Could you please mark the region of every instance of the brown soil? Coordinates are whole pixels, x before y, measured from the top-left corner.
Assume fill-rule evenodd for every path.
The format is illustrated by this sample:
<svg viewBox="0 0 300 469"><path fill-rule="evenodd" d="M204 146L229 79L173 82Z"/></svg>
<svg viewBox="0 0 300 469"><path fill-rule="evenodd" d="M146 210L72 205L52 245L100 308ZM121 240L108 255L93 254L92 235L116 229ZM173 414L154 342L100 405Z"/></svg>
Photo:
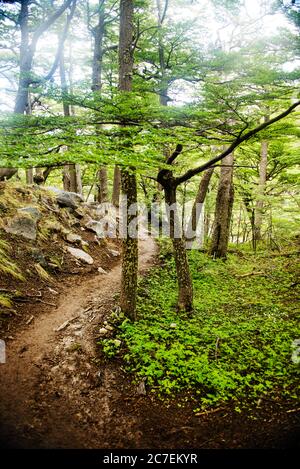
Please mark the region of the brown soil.
<svg viewBox="0 0 300 469"><path fill-rule="evenodd" d="M7 363L0 365L0 411L1 415L0 442L3 448L195 448L289 448L297 446L297 429L299 433L299 413L290 411L280 402L263 402L253 415L238 415L230 406L196 417L192 410L192 404L187 403L181 407L174 402L165 403L150 395L140 395L128 375L123 371L119 360L109 361L103 359L99 364L99 354L96 348L97 331L114 306L120 283L120 264L118 263L105 275L84 272L64 279L62 288L57 283L57 307L43 304L23 305L28 314L34 315L34 319L27 326L25 321L18 323L18 333L15 325L11 341L7 339ZM144 271L151 265L156 248L153 240L141 242L140 270ZM65 327L59 331L55 330L65 323Z"/></svg>

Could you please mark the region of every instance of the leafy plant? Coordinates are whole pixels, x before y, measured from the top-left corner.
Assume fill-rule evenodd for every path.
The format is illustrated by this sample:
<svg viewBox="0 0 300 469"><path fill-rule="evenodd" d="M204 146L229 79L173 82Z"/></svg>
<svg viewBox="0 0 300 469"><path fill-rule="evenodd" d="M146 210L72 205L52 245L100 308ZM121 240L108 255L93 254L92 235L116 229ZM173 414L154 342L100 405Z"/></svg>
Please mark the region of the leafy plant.
<svg viewBox="0 0 300 469"><path fill-rule="evenodd" d="M292 401L296 398L295 391L300 369L291 360L291 343L300 336L299 326L297 322L295 297L291 295L290 286L294 282L295 267L280 258L269 259L245 255L242 259L231 254L227 263L212 260L198 251L193 251L189 254L195 290L195 311L193 317L188 319L178 315L176 311L176 279L173 259L165 258L165 268L155 268L149 277L141 282L139 288L138 321L134 323L126 320L120 326L120 337L126 345L126 351L123 358L129 371L134 373L137 379L146 378L149 386L161 396L172 395L183 391L191 393L198 404L197 409L212 406L231 400L236 401L236 408L256 402L263 397L275 399L279 396ZM246 272L252 272L254 267L265 275L242 276Z"/></svg>

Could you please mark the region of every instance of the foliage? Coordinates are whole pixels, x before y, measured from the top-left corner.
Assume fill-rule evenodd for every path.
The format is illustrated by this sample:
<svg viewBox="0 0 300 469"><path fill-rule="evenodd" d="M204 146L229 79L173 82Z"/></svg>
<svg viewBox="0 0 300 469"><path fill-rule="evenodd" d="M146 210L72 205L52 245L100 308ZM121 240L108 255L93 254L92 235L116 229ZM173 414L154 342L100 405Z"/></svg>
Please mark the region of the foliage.
<svg viewBox="0 0 300 469"><path fill-rule="evenodd" d="M175 307L176 299L175 271L173 260L166 260L165 267L153 270L150 277L142 281L139 288L138 322L133 324L127 320L121 324L119 337L126 343L127 349L124 358L128 370L135 373L137 379L146 378L149 386L161 395L173 395L182 391L189 391L195 398L198 406L202 408L232 400L239 406L256 402L262 398L277 399L281 396L292 400L297 398L295 391L299 370L291 360L292 341L300 337L296 314L296 303L291 294L295 274L293 262L280 258L239 257L231 254L227 263L212 260L198 251L191 251L190 260L195 290L195 310L193 316L187 319L177 314ZM241 276L250 272L255 275ZM262 271L264 276L255 274Z"/></svg>

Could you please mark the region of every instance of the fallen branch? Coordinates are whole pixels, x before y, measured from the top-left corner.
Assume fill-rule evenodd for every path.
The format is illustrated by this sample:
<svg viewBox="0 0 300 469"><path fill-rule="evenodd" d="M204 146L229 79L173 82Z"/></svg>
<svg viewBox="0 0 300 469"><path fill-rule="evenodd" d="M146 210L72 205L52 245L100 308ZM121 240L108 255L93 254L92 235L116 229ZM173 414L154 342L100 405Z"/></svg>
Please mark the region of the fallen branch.
<svg viewBox="0 0 300 469"><path fill-rule="evenodd" d="M287 413L294 413L300 411L300 408L296 408L298 409L292 409L287 411Z"/></svg>
<svg viewBox="0 0 300 469"><path fill-rule="evenodd" d="M235 277L240 278L244 278L249 276L256 275L267 277L267 274L264 272L259 272L251 271L253 272L237 275L235 275Z"/></svg>
<svg viewBox="0 0 300 469"><path fill-rule="evenodd" d="M283 257L289 257L293 256L298 255L300 254L300 252L298 249L297 251L293 251L284 253L285 252L279 253L275 253L263 255L259 256L262 258L266 258Z"/></svg>
<svg viewBox="0 0 300 469"><path fill-rule="evenodd" d="M197 417L205 415L207 415L218 412L219 411L224 409L224 407L220 407L212 410L199 413L196 413L195 416Z"/></svg>
<svg viewBox="0 0 300 469"><path fill-rule="evenodd" d="M32 321L34 318L34 316L32 316L26 321L26 325L29 325Z"/></svg>
<svg viewBox="0 0 300 469"><path fill-rule="evenodd" d="M74 320L79 316L75 316L77 317L74 317L66 321L57 328L53 330L56 332L58 332L64 329Z"/></svg>

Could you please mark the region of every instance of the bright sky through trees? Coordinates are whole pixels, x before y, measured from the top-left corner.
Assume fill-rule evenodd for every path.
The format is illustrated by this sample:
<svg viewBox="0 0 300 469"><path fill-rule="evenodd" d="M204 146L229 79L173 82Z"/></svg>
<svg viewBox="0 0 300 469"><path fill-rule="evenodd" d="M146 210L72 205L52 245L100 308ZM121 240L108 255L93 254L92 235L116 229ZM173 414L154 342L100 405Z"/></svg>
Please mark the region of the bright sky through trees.
<svg viewBox="0 0 300 469"><path fill-rule="evenodd" d="M270 36L278 34L280 28L292 28L284 15L280 13L270 14L270 2L259 0L245 0L244 6L239 15L225 13L227 16L217 18L208 1L197 1L191 1L188 7L177 2L170 2L168 13L175 21L184 19L194 21L198 27L198 37L193 30L193 41L199 44L200 48L212 44L225 50L234 44L238 47L246 40L260 36ZM84 67L91 58L91 43L86 26L81 24L78 32L79 25L75 24L72 28L72 40L68 46L75 58L73 76L74 82L88 81L90 77L85 75ZM14 103L17 82L16 77L17 70L12 69L5 77L0 75L0 111L11 111ZM52 32L48 32L38 41L37 54L38 62L45 63L52 56L58 40L57 35ZM193 99L194 86L179 79L170 89L170 97L174 100L173 104L180 105ZM5 50L0 52L0 60L4 58ZM293 64L287 63L287 69L294 68ZM207 18L204 30L203 17ZM97 4L97 0L92 0L91 4ZM15 4L9 7L15 9ZM56 76L54 81L58 81Z"/></svg>

